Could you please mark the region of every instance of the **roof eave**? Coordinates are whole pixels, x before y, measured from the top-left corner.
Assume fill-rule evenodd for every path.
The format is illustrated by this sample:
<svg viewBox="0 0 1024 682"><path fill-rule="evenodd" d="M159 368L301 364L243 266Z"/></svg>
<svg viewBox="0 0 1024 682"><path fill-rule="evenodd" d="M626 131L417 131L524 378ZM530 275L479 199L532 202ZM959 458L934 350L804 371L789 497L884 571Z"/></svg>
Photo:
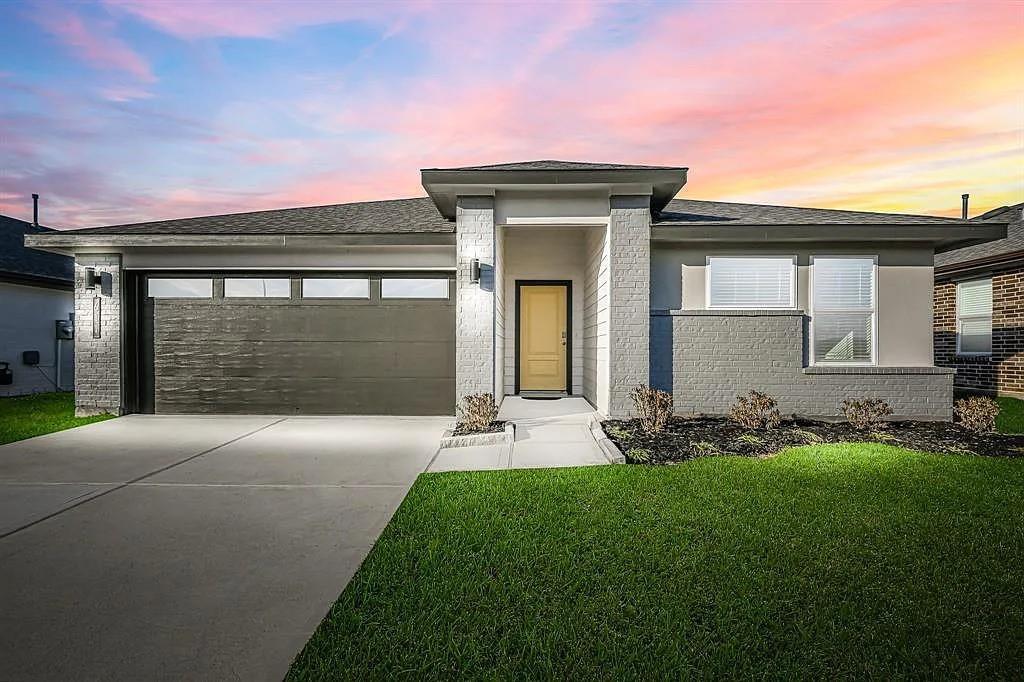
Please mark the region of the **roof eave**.
<svg viewBox="0 0 1024 682"><path fill-rule="evenodd" d="M513 187L543 188L606 185L641 185L650 187L652 212L661 211L686 184L688 168L645 169L477 170L421 169L422 186L446 219L454 221L456 213L456 200L459 195L493 195L498 189Z"/></svg>
<svg viewBox="0 0 1024 682"><path fill-rule="evenodd" d="M59 232L42 235L26 235L25 240L26 247L67 255L84 249L135 247L193 247L197 246L242 247L278 247L384 246L414 246L449 245L454 244L454 234L447 232L385 233L293 234L269 234L265 235L225 234L76 234L72 232Z"/></svg>
<svg viewBox="0 0 1024 682"><path fill-rule="evenodd" d="M773 225L754 225L672 226L656 225L652 227L652 241L665 243L736 242L754 243L761 242L907 242L932 244L937 253L1005 238L1007 225L994 223L980 224L959 223L951 226L931 224L888 224L866 225L828 224L806 225L781 224Z"/></svg>

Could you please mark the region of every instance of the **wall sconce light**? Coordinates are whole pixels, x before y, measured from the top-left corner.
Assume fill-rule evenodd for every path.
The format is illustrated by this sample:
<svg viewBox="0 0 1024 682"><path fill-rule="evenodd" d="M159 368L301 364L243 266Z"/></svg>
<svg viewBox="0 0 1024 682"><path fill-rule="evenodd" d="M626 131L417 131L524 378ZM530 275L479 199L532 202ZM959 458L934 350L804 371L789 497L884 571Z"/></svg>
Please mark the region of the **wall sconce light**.
<svg viewBox="0 0 1024 682"><path fill-rule="evenodd" d="M90 290L95 289L97 284L100 283L100 279L97 275L94 268L85 268L85 288Z"/></svg>
<svg viewBox="0 0 1024 682"><path fill-rule="evenodd" d="M480 263L479 259L474 258L471 262L470 279L471 283L479 284L481 277L481 272Z"/></svg>

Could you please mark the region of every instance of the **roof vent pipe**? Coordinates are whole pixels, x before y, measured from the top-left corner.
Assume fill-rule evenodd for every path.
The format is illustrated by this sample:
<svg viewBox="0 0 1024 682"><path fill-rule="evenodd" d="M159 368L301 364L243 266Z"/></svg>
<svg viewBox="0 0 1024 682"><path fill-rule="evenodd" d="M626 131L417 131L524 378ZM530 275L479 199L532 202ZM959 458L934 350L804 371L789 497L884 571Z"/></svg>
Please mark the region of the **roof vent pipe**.
<svg viewBox="0 0 1024 682"><path fill-rule="evenodd" d="M966 194L962 194L962 220L968 220L968 214L969 194L965 193Z"/></svg>
<svg viewBox="0 0 1024 682"><path fill-rule="evenodd" d="M38 205L39 198L39 194L35 193L32 193L33 205L33 227L39 227L39 203Z"/></svg>

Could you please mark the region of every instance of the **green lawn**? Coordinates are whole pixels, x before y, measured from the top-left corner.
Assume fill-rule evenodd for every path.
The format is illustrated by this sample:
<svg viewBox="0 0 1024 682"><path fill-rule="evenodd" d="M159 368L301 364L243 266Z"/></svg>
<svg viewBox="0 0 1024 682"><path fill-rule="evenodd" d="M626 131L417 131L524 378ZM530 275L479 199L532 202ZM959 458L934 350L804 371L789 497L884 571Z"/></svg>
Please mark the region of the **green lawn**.
<svg viewBox="0 0 1024 682"><path fill-rule="evenodd" d="M14 398L0 398L0 445L32 437L109 419L111 415L78 418L74 417L74 393L46 393Z"/></svg>
<svg viewBox="0 0 1024 682"><path fill-rule="evenodd" d="M1017 399L1006 397L997 398L1000 405L1000 414L997 420L997 429L1004 433L1024 433L1024 400Z"/></svg>
<svg viewBox="0 0 1024 682"><path fill-rule="evenodd" d="M800 447L768 460L727 457L703 459L672 467L617 466L575 469L432 474L421 476L360 570L292 666L289 679L602 678L669 678L1018 677L1024 658L1024 460L928 455L875 444Z"/></svg>

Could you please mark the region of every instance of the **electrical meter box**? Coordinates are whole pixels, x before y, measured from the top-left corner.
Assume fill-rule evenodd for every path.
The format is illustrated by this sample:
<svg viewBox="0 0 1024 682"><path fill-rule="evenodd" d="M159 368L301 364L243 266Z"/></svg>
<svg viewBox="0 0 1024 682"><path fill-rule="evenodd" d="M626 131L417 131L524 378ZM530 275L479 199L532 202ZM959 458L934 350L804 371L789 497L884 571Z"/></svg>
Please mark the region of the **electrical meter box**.
<svg viewBox="0 0 1024 682"><path fill-rule="evenodd" d="M74 340L74 324L72 320L55 320L56 333L55 338L58 340Z"/></svg>

